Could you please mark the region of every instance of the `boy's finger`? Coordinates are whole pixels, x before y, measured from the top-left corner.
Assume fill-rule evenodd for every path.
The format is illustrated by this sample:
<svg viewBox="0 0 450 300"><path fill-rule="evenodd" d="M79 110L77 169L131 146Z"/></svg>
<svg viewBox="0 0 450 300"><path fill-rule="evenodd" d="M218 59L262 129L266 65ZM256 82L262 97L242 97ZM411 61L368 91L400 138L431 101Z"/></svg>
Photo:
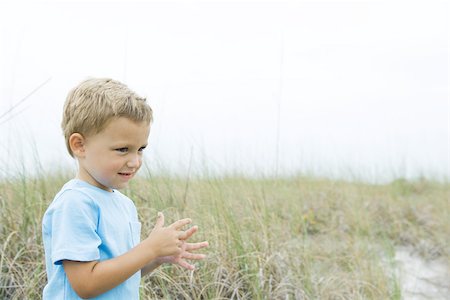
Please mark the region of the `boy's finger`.
<svg viewBox="0 0 450 300"><path fill-rule="evenodd" d="M184 226L191 223L192 221L191 219L187 218L185 219L179 220L175 222L171 225L169 226L172 228L178 230L182 228Z"/></svg>
<svg viewBox="0 0 450 300"><path fill-rule="evenodd" d="M186 252L183 254L183 258L185 259L194 260L201 260L206 258L206 255L204 254L198 254Z"/></svg>
<svg viewBox="0 0 450 300"><path fill-rule="evenodd" d="M198 229L198 226L194 226L190 228L180 235L179 239L182 240L186 240L190 238Z"/></svg>
<svg viewBox="0 0 450 300"><path fill-rule="evenodd" d="M206 240L205 242L193 243L186 243L186 251L191 251L196 250L210 246L209 245L209 244Z"/></svg>
<svg viewBox="0 0 450 300"><path fill-rule="evenodd" d="M155 228L162 228L164 225L164 216L162 212L158 212L158 216L156 221Z"/></svg>
<svg viewBox="0 0 450 300"><path fill-rule="evenodd" d="M188 263L184 260L179 261L178 263L180 266L185 268L189 270L195 270L195 266Z"/></svg>

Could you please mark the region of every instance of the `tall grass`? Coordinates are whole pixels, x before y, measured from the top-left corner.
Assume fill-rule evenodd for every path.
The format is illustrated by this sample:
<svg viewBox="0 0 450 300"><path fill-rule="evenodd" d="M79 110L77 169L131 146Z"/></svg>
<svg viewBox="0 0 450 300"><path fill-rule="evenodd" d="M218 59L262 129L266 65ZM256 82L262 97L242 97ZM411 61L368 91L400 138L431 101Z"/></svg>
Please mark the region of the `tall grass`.
<svg viewBox="0 0 450 300"><path fill-rule="evenodd" d="M206 260L197 263L197 269L194 273L174 266L164 266L142 280L141 293L142 299L401 299L401 294L398 280L395 276L393 260L394 246L407 245L415 248L425 258L444 257L449 264L450 252L447 240L449 233L448 208L449 184L423 180L413 181L398 180L389 184L379 185L302 177L283 179L252 179L237 177L184 178L169 177L137 178L125 192L135 201L142 224L143 237L152 229L158 211L164 211L168 223L182 217L191 217L201 230L193 238L198 241L208 240L211 246L204 251L208 256ZM55 194L70 176L64 175L24 177L0 181L0 299L40 299L46 279L41 232L41 217Z"/></svg>

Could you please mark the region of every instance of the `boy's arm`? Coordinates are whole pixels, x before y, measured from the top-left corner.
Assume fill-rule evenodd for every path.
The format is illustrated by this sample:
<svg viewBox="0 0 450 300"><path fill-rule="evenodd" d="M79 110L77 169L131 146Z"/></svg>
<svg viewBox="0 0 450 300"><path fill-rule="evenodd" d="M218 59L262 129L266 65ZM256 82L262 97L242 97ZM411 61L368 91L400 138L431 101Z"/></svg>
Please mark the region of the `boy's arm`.
<svg viewBox="0 0 450 300"><path fill-rule="evenodd" d="M164 263L158 259L156 259L145 265L141 270L141 276L144 276L152 272Z"/></svg>
<svg viewBox="0 0 450 300"><path fill-rule="evenodd" d="M63 265L69 281L72 287L81 298L91 298L99 295L117 286L130 277L149 261L157 257L150 248L145 245L144 241L128 252L118 257L100 262L96 261L84 262L64 260Z"/></svg>
<svg viewBox="0 0 450 300"><path fill-rule="evenodd" d="M155 226L148 238L126 253L120 256L104 261L99 262L97 261L83 262L64 260L63 263L64 269L70 283L75 292L82 298L90 298L101 294L115 287L126 280L141 269L150 262L161 256L174 255L181 253L182 239L186 238L186 232L179 230L184 226L190 223L191 219L186 219L180 220L167 227L163 227L164 223L164 216L160 213Z"/></svg>

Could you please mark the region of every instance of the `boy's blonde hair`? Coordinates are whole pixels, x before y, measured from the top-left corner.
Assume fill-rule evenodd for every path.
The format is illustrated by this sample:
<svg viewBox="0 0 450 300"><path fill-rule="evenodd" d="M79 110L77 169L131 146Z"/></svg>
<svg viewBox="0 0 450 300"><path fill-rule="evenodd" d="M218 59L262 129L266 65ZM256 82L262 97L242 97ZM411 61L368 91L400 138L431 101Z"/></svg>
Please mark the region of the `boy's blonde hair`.
<svg viewBox="0 0 450 300"><path fill-rule="evenodd" d="M74 133L79 133L85 137L91 135L101 132L112 119L120 117L125 117L136 122L146 122L150 124L152 121L152 110L147 103L145 98L139 96L124 84L118 81L107 78L91 78L82 82L69 92L63 110L63 117L61 125L65 137L66 147L73 158L73 154L69 144L69 137Z"/></svg>

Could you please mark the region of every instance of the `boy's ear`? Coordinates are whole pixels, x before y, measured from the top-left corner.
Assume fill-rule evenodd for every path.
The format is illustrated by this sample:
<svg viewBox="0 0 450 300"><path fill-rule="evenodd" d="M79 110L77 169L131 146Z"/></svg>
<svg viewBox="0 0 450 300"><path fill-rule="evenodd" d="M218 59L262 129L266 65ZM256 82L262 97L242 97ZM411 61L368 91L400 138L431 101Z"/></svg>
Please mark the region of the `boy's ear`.
<svg viewBox="0 0 450 300"><path fill-rule="evenodd" d="M83 157L85 152L85 138L79 133L73 133L69 138L69 145L71 150L75 157Z"/></svg>

